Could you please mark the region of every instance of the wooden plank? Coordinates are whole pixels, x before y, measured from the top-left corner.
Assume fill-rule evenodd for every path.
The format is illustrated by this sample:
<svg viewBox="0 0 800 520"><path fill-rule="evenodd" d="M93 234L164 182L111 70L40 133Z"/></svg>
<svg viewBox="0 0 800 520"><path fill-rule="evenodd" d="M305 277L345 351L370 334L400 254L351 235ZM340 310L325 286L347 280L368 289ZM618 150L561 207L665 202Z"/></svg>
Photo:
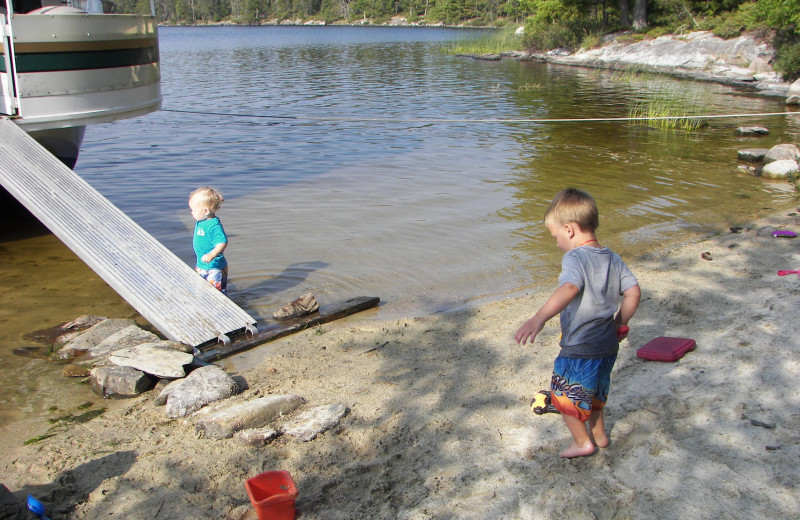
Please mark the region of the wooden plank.
<svg viewBox="0 0 800 520"><path fill-rule="evenodd" d="M263 330L252 338L235 341L228 345L219 346L213 345L204 349L200 348L201 352L198 357L204 361L209 362L215 361L228 356L248 350L265 343L308 328L342 318L378 305L380 298L376 297L367 297L361 296L320 307L318 311L311 314L290 320L281 321L274 325Z"/></svg>

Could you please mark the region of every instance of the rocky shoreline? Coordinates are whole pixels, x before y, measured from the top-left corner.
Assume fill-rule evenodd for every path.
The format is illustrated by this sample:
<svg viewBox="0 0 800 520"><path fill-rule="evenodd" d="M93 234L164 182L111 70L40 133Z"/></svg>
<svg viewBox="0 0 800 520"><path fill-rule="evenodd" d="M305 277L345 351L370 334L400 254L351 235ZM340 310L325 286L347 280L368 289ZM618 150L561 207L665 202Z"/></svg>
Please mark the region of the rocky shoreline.
<svg viewBox="0 0 800 520"><path fill-rule="evenodd" d="M770 64L775 58L775 49L751 35L745 35L727 41L705 31L680 35L671 35L636 42L624 40L629 33L617 33L608 36L602 47L572 53L563 49L557 49L544 53L534 53L515 51L499 55L521 60L531 60L562 65L666 74L683 79L713 82L729 85L759 95L785 98L787 105L800 105L800 79L792 83L783 80ZM475 58L495 58L490 55Z"/></svg>

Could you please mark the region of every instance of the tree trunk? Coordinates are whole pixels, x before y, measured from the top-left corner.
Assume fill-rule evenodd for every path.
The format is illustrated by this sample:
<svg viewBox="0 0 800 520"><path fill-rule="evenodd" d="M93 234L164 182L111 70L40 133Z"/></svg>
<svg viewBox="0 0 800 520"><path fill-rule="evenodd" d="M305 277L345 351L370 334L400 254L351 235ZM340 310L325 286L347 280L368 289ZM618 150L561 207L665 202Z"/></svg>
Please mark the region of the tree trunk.
<svg viewBox="0 0 800 520"><path fill-rule="evenodd" d="M631 27L630 9L630 5L629 0L620 0L619 4L620 6L620 24L625 27Z"/></svg>
<svg viewBox="0 0 800 520"><path fill-rule="evenodd" d="M634 0L633 15L633 25L634 29L641 29L647 27L647 0Z"/></svg>

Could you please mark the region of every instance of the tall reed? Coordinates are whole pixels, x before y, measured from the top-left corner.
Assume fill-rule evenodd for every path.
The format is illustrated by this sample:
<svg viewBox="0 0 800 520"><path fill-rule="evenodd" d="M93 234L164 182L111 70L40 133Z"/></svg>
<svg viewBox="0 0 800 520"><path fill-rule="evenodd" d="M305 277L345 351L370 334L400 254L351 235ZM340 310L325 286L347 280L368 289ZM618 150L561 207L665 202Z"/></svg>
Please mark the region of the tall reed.
<svg viewBox="0 0 800 520"><path fill-rule="evenodd" d="M500 30L487 30L486 34L476 37L464 37L454 42L446 47L446 52L450 54L463 55L472 55L477 56L489 54L499 54L503 52L522 50L522 38L515 34L515 28L507 28Z"/></svg>
<svg viewBox="0 0 800 520"><path fill-rule="evenodd" d="M666 130L681 130L689 132L694 132L707 125L707 119L703 117L704 109L707 103L686 91L680 91L675 88L664 87L643 98L632 103L629 108L629 117L638 119L631 123L650 126Z"/></svg>

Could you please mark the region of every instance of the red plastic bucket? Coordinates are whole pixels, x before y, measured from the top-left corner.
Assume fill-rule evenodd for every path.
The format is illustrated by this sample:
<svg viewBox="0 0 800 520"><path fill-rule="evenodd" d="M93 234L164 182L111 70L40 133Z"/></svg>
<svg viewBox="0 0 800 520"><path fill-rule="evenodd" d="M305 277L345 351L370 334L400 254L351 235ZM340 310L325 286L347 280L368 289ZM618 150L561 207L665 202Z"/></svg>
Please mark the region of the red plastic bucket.
<svg viewBox="0 0 800 520"><path fill-rule="evenodd" d="M298 495L298 491L289 472L285 471L272 471L262 473L245 481L245 487L251 502L260 520L295 520L295 500Z"/></svg>

